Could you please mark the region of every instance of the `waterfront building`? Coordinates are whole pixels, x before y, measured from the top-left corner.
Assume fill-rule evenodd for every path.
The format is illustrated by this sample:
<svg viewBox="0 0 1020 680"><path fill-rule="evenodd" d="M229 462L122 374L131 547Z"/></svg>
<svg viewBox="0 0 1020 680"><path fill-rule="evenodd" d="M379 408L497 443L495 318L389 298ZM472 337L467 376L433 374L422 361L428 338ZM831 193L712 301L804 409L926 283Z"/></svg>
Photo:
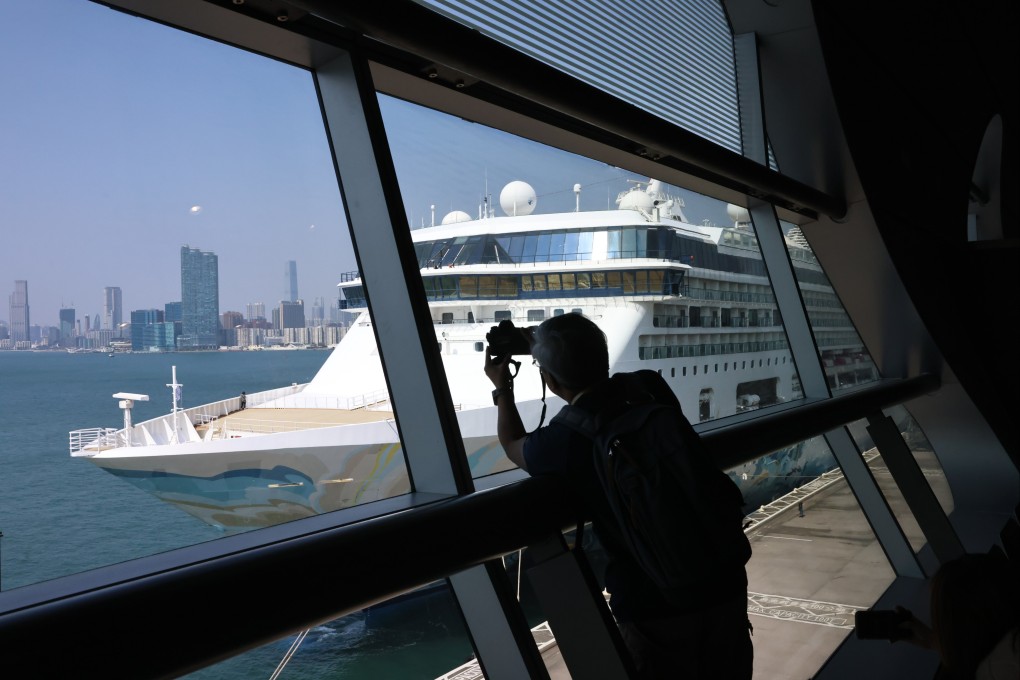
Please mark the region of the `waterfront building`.
<svg viewBox="0 0 1020 680"><path fill-rule="evenodd" d="M28 295L28 280L15 280L15 291L10 296L10 337L15 342L29 339L30 313Z"/></svg>
<svg viewBox="0 0 1020 680"><path fill-rule="evenodd" d="M161 337L165 341L165 333L161 336L150 327L164 324L164 310L153 309L133 310L130 315L131 349L135 351L143 351L148 349Z"/></svg>
<svg viewBox="0 0 1020 680"><path fill-rule="evenodd" d="M112 329L102 328L93 328L86 333L84 340L84 346L90 348L102 348L110 346L116 332Z"/></svg>
<svg viewBox="0 0 1020 680"><path fill-rule="evenodd" d="M68 348L74 346L74 339L76 335L76 313L74 308L62 308L59 312L59 342L62 347Z"/></svg>
<svg viewBox="0 0 1020 680"><path fill-rule="evenodd" d="M263 345L265 336L267 331L263 328L253 327L249 328L245 327L236 329L236 345L240 347L258 347Z"/></svg>
<svg viewBox="0 0 1020 680"><path fill-rule="evenodd" d="M291 345L305 345L310 344L309 339L309 329L305 327L291 327L283 329L283 338L285 343Z"/></svg>
<svg viewBox="0 0 1020 680"><path fill-rule="evenodd" d="M120 326L123 321L122 292L120 287L104 287L104 294L103 317L102 328L114 330L118 338L120 334Z"/></svg>
<svg viewBox="0 0 1020 680"><path fill-rule="evenodd" d="M0 339L7 339L10 337L9 332L9 328L6 322L0 320Z"/></svg>
<svg viewBox="0 0 1020 680"><path fill-rule="evenodd" d="M178 347L187 349L216 348L219 344L218 258L216 254L185 246L181 247L181 311L182 333L178 340Z"/></svg>

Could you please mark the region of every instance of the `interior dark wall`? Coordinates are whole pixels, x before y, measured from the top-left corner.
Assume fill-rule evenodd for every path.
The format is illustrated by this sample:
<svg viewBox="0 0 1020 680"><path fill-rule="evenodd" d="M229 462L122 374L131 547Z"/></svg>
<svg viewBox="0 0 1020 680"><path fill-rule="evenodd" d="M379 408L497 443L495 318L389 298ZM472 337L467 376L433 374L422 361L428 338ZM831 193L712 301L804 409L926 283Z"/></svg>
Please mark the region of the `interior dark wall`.
<svg viewBox="0 0 1020 680"><path fill-rule="evenodd" d="M1020 289L1020 235L1015 202L1019 179L1017 164L1017 72L1020 61L1016 3L981 0L966 3L905 0L894 2L844 2L814 1L815 18L828 71L847 142L880 233L917 310L948 363L1013 458L1020 465L1017 390L1020 385L1020 309L1016 297ZM968 242L967 233L968 204L975 161L989 120L997 113L1003 118L1002 212L1003 240Z"/></svg>

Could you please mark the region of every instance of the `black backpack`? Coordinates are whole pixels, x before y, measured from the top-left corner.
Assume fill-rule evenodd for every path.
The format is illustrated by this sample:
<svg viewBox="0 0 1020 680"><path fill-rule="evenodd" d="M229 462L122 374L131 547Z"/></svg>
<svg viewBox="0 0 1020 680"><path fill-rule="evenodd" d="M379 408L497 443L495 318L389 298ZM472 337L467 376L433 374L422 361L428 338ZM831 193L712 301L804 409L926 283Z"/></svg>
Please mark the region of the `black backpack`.
<svg viewBox="0 0 1020 680"><path fill-rule="evenodd" d="M644 370L613 375L606 387L611 404L595 415L574 406L564 406L550 423L559 422L593 440L594 465L625 542L636 561L671 601L681 602L685 594L700 586L741 572L752 552L743 528L743 497L737 485L712 462L668 385L656 371Z"/></svg>

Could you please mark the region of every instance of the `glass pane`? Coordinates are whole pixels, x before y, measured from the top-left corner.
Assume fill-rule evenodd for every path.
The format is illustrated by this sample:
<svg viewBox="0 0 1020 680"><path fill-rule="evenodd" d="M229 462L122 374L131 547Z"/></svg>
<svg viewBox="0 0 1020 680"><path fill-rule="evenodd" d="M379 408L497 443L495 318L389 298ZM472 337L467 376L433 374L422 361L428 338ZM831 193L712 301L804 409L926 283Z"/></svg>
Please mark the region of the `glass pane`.
<svg viewBox="0 0 1020 680"><path fill-rule="evenodd" d="M877 367L864 346L854 326L800 228L788 223L781 223L785 234L786 243L816 344L821 358L829 388L835 392L858 385L876 381L881 378Z"/></svg>
<svg viewBox="0 0 1020 680"><path fill-rule="evenodd" d="M409 491L377 356L367 358L339 389L327 361L341 337L372 335L371 327L338 305L337 282L351 285L350 306L365 305L313 79L310 72L89 2L46 2L25 7L23 26L0 24L0 60L13 66L0 71L0 88L11 96L0 109L4 219L19 232L0 249L4 295L24 293L30 352L0 352L0 410L4 415L0 468L9 487L3 492L2 587L7 589L162 551ZM392 434L371 443L339 432L349 424ZM294 126L286 135L266 134L283 120Z"/></svg>
<svg viewBox="0 0 1020 680"><path fill-rule="evenodd" d="M317 626L185 676L190 680L238 680L252 678L323 678L356 680L363 678L438 678L474 656L471 641L452 592L445 581L439 581L403 596Z"/></svg>
<svg viewBox="0 0 1020 680"><path fill-rule="evenodd" d="M896 578L894 573L855 498L838 469L810 479L809 468L797 469L802 463L791 459L786 470L772 470L756 462L729 472L738 480L760 479L745 498L751 507L773 494L768 485L787 477L799 480L797 489L755 509L746 517L751 523L746 530L752 544L752 556L747 566L749 584L748 607L754 631L754 678L810 678L853 630L855 611L870 608ZM792 448L802 451L802 461L831 459L823 438L815 438Z"/></svg>
<svg viewBox="0 0 1020 680"><path fill-rule="evenodd" d="M870 470L903 532L916 553L925 545L926 540L900 489L891 475L881 452L873 444L867 430L868 420L863 420L848 426L849 430L868 464ZM938 458L918 425L904 406L896 406L886 411L885 415L895 422L914 459L939 502L944 513L950 514L954 507L952 492Z"/></svg>
<svg viewBox="0 0 1020 680"><path fill-rule="evenodd" d="M479 367L475 352L455 352L456 347L483 341L499 312L506 311L516 326L532 325L562 309L579 309L607 330L614 371L661 370L694 423L803 398L783 327L778 326L775 299L751 225L733 223L727 204L656 181L387 96L379 99L409 224L416 224L412 216L443 200L450 210L476 215L479 202L497 207L495 216L458 223L459 236L524 237L523 263L513 268L527 299L472 300L471 309L477 322L446 325L442 356L473 476L485 475L511 467L496 439L491 385ZM785 486L770 479L769 494L781 493L834 466L830 456L805 460L794 446L757 463L763 471L777 470L792 460ZM542 384L532 363L524 360L513 387L526 430L538 425L542 410ZM567 217L580 230L579 259L553 263L531 262L528 253L542 255L555 241L551 227ZM605 270L608 253L638 257L638 228L644 233L655 205L660 222L656 253L642 253L626 272ZM664 299L628 302L654 282L657 294L667 276L678 284L664 291ZM415 242L437 239L449 233L437 228L412 230ZM450 159L446 148L486 148L486 153ZM760 493L758 475L741 482L751 496L771 500ZM633 314L674 319L672 324L634 323ZM548 393L546 423L563 402ZM506 263L471 264L506 276ZM640 338L624 337L621 329L640 328ZM627 306L604 298L627 295ZM564 285L564 275L575 275L576 286ZM618 199L606 210L606 192ZM458 319L468 316L465 307L453 311ZM733 323L753 316L762 323ZM732 245L718 246L727 234ZM694 307L690 326L686 309ZM720 322L725 308L729 324Z"/></svg>

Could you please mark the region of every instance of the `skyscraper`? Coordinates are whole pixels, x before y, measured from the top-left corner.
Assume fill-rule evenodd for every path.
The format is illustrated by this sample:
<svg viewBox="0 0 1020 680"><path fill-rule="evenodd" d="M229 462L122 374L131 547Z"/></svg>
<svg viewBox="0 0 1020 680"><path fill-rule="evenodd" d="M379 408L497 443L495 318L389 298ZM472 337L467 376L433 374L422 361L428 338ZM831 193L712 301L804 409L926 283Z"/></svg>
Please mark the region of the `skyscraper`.
<svg viewBox="0 0 1020 680"><path fill-rule="evenodd" d="M279 306L279 329L296 328L305 328L305 318L303 301L299 300L295 302L282 301Z"/></svg>
<svg viewBox="0 0 1020 680"><path fill-rule="evenodd" d="M287 295L284 300L294 303L298 301L297 265L295 261L291 260L287 262L285 276L287 283Z"/></svg>
<svg viewBox="0 0 1020 680"><path fill-rule="evenodd" d="M9 296L10 312L10 336L13 342L29 340L30 319L27 284L27 280L15 280L15 291Z"/></svg>
<svg viewBox="0 0 1020 680"><path fill-rule="evenodd" d="M76 346L75 336L77 335L76 322L76 310L73 308L63 308L59 310L60 334L60 346L68 348Z"/></svg>
<svg viewBox="0 0 1020 680"><path fill-rule="evenodd" d="M181 310L182 334L178 341L178 346L182 348L217 348L219 344L218 257L213 253L181 246Z"/></svg>
<svg viewBox="0 0 1020 680"><path fill-rule="evenodd" d="M104 287L104 294L103 320L102 327L108 329L114 330L116 336L120 336L120 325L123 321L122 294L120 287Z"/></svg>

